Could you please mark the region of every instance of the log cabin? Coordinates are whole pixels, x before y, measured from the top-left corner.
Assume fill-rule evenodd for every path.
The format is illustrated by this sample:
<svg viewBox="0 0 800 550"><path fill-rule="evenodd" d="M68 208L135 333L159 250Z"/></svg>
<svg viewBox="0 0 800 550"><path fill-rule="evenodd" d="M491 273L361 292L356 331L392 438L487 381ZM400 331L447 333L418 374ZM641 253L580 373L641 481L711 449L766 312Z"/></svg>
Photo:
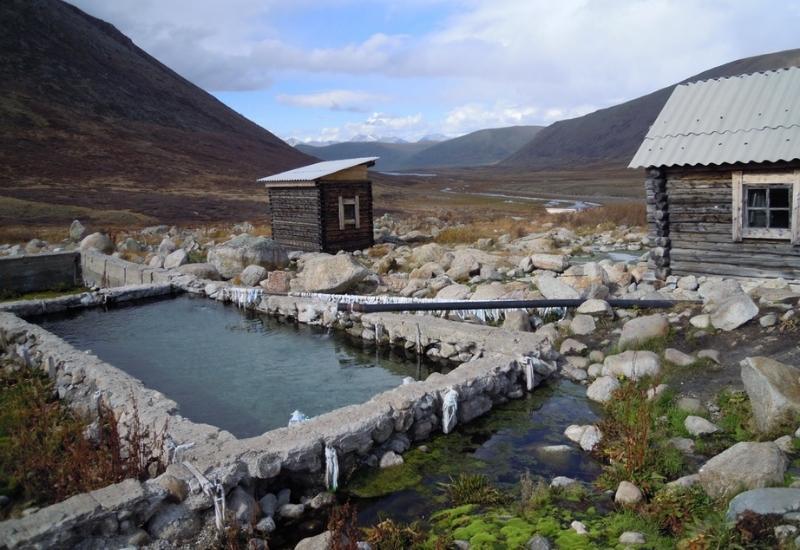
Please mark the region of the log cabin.
<svg viewBox="0 0 800 550"><path fill-rule="evenodd" d="M790 68L677 85L628 167L646 169L645 183L649 234L654 245L649 262L657 276L699 274L737 278L783 278L790 281L800 281L800 68Z"/></svg>
<svg viewBox="0 0 800 550"><path fill-rule="evenodd" d="M321 162L259 179L268 190L269 204L273 239L290 250L336 253L341 250L352 251L367 248L374 245L372 199L372 187L368 175L368 168L374 165L378 157L349 159Z"/></svg>

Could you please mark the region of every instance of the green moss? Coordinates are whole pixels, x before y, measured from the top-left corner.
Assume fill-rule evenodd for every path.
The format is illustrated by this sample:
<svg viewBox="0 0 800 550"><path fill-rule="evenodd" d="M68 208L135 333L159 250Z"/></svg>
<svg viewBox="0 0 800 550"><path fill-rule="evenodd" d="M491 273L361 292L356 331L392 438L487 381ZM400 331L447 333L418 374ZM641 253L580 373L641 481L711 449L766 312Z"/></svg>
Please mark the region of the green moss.
<svg viewBox="0 0 800 550"><path fill-rule="evenodd" d="M528 540L535 534L535 529L531 524L520 518L512 518L499 530L507 545L506 547L510 548L523 547Z"/></svg>

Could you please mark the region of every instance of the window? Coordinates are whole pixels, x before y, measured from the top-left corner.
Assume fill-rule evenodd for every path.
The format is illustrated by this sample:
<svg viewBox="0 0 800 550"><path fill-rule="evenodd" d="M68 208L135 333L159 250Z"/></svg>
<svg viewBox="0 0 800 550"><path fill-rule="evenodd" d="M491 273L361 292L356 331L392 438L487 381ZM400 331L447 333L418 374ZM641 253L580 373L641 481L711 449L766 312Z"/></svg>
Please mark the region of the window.
<svg viewBox="0 0 800 550"><path fill-rule="evenodd" d="M339 229L344 229L349 226L357 228L360 228L359 209L359 199L357 194L354 198L344 198L343 196L339 196Z"/></svg>
<svg viewBox="0 0 800 550"><path fill-rule="evenodd" d="M740 172L733 172L733 202L732 209L734 242L744 239L766 239L789 240L794 244L800 244L800 171L772 174L751 174Z"/></svg>

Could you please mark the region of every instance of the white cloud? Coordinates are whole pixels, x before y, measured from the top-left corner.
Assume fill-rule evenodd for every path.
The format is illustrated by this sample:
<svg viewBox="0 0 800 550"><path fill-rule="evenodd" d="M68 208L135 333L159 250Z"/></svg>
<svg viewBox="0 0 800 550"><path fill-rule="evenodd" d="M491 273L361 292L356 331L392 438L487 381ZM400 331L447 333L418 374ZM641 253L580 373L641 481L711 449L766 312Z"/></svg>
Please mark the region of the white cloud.
<svg viewBox="0 0 800 550"><path fill-rule="evenodd" d="M421 113L411 115L399 116L376 112L363 120L355 122L349 122L337 127L324 127L318 133L300 132L289 132L288 136L306 142L337 142L346 141L356 138L385 138L396 137L408 140L415 140L428 132L429 128Z"/></svg>
<svg viewBox="0 0 800 550"><path fill-rule="evenodd" d="M326 91L308 94L280 94L276 96L278 102L290 106L310 108L322 108L337 111L366 112L370 110L369 104L379 101L384 101L387 97L362 91L344 90L329 90Z"/></svg>

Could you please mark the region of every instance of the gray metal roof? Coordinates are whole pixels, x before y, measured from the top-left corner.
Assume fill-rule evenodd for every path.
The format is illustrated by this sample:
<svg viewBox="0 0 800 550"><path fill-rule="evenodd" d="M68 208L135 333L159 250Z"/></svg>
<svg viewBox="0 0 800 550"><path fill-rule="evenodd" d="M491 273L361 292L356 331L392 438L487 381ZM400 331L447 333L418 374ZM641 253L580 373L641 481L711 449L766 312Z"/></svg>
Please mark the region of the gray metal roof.
<svg viewBox="0 0 800 550"><path fill-rule="evenodd" d="M737 163L786 161L800 158L800 67L784 69L691 83L676 86L628 167L707 165Z"/></svg>
<svg viewBox="0 0 800 550"><path fill-rule="evenodd" d="M320 162L277 174L259 179L256 181L265 183L278 182L310 182L353 167L366 164L371 167L379 157L365 157L363 158L346 159Z"/></svg>

